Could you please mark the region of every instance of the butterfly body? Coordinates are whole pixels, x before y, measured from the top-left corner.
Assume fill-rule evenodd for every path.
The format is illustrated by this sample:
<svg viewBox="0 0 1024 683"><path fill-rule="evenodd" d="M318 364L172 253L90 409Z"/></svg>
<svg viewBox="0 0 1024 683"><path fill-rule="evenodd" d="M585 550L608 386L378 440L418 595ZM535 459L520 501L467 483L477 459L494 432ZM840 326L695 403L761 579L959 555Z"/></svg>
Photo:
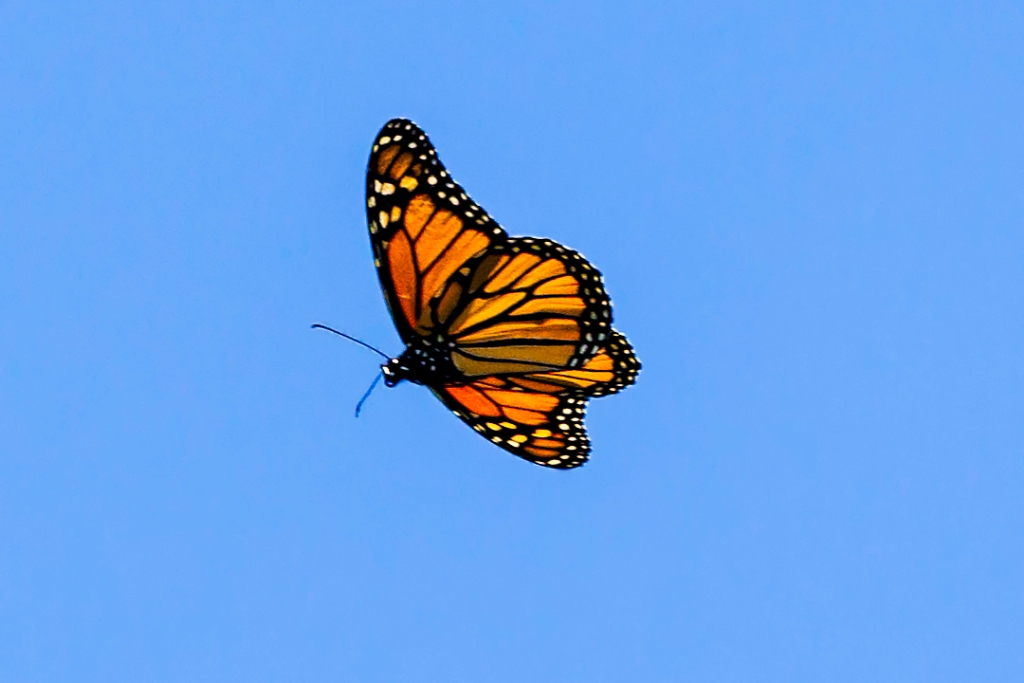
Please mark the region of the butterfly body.
<svg viewBox="0 0 1024 683"><path fill-rule="evenodd" d="M392 387L404 380L429 387L452 412L493 443L537 464L560 468L576 467L585 461L591 448L582 422L588 399L616 392L634 382L640 366L626 338L612 328L611 306L599 272L578 253L549 239L509 236L448 174L424 132L410 121L395 118L380 131L371 153L367 175L367 215L373 253L384 296L406 350L382 366L385 383Z"/></svg>
<svg viewBox="0 0 1024 683"><path fill-rule="evenodd" d="M391 359L380 367L387 387L393 387L403 381L409 381L416 384L429 386L459 382L459 375L452 362L448 343L443 340L433 342L416 338L410 343L400 356Z"/></svg>

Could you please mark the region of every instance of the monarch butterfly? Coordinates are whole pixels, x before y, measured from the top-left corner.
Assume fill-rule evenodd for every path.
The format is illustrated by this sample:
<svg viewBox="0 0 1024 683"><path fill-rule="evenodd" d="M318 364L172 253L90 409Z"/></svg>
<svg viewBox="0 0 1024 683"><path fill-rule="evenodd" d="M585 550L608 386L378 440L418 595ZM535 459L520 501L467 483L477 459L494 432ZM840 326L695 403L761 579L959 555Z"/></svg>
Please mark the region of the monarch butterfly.
<svg viewBox="0 0 1024 683"><path fill-rule="evenodd" d="M539 465L567 469L584 464L591 449L583 421L588 398L615 393L634 382L641 366L626 338L612 328L611 305L599 272L578 253L546 238L511 237L451 178L425 133L411 121L394 118L383 127L372 146L366 178L366 207L373 255L386 303L406 349L380 367L387 386L392 387L404 380L427 386L452 412L480 434L507 451Z"/></svg>

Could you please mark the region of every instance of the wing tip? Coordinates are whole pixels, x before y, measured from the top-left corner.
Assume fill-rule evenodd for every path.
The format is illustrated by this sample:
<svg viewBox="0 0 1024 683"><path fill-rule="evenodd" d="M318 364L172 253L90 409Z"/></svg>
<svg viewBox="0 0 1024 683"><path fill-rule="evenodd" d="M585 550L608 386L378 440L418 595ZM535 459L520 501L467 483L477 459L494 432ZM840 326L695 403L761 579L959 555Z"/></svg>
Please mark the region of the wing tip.
<svg viewBox="0 0 1024 683"><path fill-rule="evenodd" d="M405 130L418 133L424 133L418 124L411 119L403 117L396 117L391 119L383 126L378 134L378 137L388 132L393 132L397 130Z"/></svg>

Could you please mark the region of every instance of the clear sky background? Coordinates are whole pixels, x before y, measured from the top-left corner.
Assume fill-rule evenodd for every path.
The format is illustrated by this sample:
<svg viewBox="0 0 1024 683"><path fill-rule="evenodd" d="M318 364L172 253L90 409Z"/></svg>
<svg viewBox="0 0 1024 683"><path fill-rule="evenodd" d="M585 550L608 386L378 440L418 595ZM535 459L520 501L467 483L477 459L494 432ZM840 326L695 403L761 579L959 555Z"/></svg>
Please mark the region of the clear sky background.
<svg viewBox="0 0 1024 683"><path fill-rule="evenodd" d="M0 681L497 681L1012 681L1024 679L1024 22L1020 2L693 3L9 2L0 3ZM309 325L330 323L396 354L401 350L373 270L363 207L365 161L376 130L392 116L411 117L427 130L456 179L513 234L551 237L579 250L604 272L618 327L630 337L645 367L636 387L592 404L588 421L595 451L583 470L554 472L524 462L484 442L420 387L379 388L358 420L352 408L377 371L378 357Z"/></svg>

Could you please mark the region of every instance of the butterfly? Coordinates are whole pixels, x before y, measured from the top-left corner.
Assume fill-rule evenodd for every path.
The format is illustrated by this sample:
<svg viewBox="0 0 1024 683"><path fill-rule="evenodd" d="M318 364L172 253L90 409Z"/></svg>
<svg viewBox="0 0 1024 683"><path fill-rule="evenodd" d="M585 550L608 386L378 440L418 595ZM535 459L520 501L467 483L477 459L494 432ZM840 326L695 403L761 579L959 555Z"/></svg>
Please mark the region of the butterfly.
<svg viewBox="0 0 1024 683"><path fill-rule="evenodd" d="M612 328L612 308L599 271L575 251L546 238L512 237L452 179L425 133L411 121L394 118L383 127L373 144L366 176L366 207L374 262L391 316L406 349L381 367L386 386L392 387L405 380L428 387L447 408L481 435L507 451L539 465L567 470L586 462L591 448L583 420L588 399L617 392L634 383L641 366L626 337Z"/></svg>

